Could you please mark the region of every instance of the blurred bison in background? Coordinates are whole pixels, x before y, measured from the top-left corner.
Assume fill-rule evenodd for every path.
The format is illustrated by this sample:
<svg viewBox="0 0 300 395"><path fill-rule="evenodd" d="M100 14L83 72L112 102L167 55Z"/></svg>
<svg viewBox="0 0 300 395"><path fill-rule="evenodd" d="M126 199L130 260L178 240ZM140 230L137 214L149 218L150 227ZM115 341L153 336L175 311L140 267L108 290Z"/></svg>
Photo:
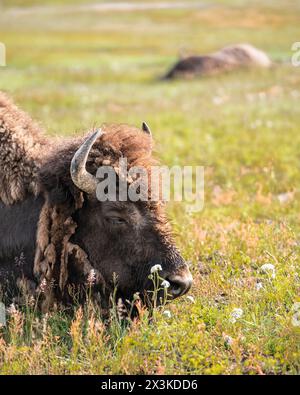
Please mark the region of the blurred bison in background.
<svg viewBox="0 0 300 395"><path fill-rule="evenodd" d="M0 266L0 283L3 298L13 299L18 294L36 296L41 295L41 308L45 311L57 304L66 304L74 302L74 297L85 293L87 287L91 287L93 296L105 310L109 307L109 300L116 277L118 299L131 300L135 292L139 292L143 301L151 287L151 282L148 278L152 265L161 265L160 276L170 282L169 295L174 298L184 294L189 290L192 280L188 267L175 246L162 203L149 201L112 201L100 202L96 197L96 172L99 167L110 164L118 175L118 164L121 157L127 157L128 167L141 166L149 170L153 162L151 133L145 123L141 130L125 125L103 126L103 132L96 131L84 137L69 139L48 138L41 133L39 127L23 112L18 109L4 94L0 93Z"/></svg>
<svg viewBox="0 0 300 395"><path fill-rule="evenodd" d="M229 71L241 68L259 67L266 68L270 67L272 63L268 56L260 50L248 44L239 44L226 47L217 52L208 55L198 56L192 56L179 60L163 78L165 79L180 78L191 78L198 76L214 75L222 72Z"/></svg>

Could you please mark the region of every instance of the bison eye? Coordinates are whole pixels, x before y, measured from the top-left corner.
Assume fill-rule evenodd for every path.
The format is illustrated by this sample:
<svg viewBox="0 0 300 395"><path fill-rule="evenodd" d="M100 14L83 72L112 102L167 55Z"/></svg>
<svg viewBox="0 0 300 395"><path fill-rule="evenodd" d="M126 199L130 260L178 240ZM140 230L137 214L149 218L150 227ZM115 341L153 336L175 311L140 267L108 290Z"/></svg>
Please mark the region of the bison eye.
<svg viewBox="0 0 300 395"><path fill-rule="evenodd" d="M122 225L126 224L126 223L125 219L124 219L120 217L106 217L105 219L109 224L114 225Z"/></svg>

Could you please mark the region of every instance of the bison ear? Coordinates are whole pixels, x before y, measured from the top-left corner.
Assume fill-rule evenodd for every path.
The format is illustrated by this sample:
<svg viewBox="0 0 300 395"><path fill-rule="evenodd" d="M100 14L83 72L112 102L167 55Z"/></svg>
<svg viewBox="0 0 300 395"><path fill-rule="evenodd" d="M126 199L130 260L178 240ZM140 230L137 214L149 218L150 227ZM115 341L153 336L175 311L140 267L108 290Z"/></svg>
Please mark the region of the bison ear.
<svg viewBox="0 0 300 395"><path fill-rule="evenodd" d="M143 131L151 136L152 136L151 130L150 129L146 122L143 122L142 125L142 129Z"/></svg>

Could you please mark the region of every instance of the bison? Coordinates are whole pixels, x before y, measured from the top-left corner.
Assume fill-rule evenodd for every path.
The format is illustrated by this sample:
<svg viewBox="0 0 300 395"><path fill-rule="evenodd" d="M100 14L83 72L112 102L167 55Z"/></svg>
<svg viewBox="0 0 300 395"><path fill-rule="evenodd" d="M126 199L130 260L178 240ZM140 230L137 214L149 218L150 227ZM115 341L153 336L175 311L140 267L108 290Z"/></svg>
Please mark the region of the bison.
<svg viewBox="0 0 300 395"><path fill-rule="evenodd" d="M268 56L265 53L249 44L238 44L226 47L217 52L208 55L200 56L189 56L178 61L167 73L164 77L164 79L182 78L191 78L197 76L202 76L219 74L219 73L247 67L259 67L266 68L270 67L272 63Z"/></svg>
<svg viewBox="0 0 300 395"><path fill-rule="evenodd" d="M159 201L99 201L96 196L97 179L95 175L99 167L110 164L118 174L117 161L122 157L126 157L129 168L138 165L149 170L154 161L152 151L152 136L146 124L140 129L126 125L103 125L101 133L95 131L82 137L70 138L51 138L46 136L27 114L20 110L4 93L0 93L0 280L2 298L9 299L22 295L40 295L42 312L57 306L73 304L75 298L91 286L93 298L99 302L103 309L108 309L111 292L116 288L116 297L124 301L131 300L138 291L142 300L146 301L148 292L152 289L149 273L154 265L161 265L160 277L171 283L168 292L171 299L185 294L191 287L192 277L187 264L175 246L170 226L165 214L164 204Z"/></svg>

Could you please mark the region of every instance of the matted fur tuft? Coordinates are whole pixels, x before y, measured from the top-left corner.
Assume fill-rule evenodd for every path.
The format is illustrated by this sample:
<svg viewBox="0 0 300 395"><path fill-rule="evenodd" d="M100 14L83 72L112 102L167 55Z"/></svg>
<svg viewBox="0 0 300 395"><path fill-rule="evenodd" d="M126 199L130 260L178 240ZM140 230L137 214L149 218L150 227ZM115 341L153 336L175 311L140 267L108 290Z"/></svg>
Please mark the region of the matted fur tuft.
<svg viewBox="0 0 300 395"><path fill-rule="evenodd" d="M43 153L49 142L43 135L38 125L32 121L30 117L25 113L17 108L12 102L4 93L0 92L0 166L1 170L0 177L0 200L5 204L12 204L25 199L28 194L38 195L40 191L38 180L38 171L43 160Z"/></svg>

